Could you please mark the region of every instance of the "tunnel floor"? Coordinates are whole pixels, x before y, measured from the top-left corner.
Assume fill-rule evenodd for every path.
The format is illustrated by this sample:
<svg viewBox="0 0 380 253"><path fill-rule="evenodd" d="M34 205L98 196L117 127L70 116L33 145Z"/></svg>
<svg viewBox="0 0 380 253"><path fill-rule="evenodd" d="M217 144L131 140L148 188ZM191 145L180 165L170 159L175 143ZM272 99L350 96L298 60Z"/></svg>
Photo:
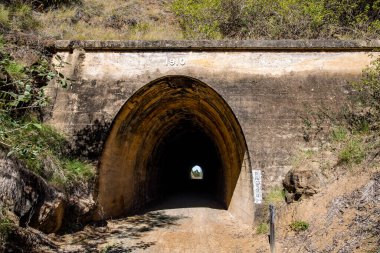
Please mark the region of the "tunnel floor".
<svg viewBox="0 0 380 253"><path fill-rule="evenodd" d="M145 213L153 211L157 211L173 209L194 208L205 208L218 209L225 210L224 205L217 200L212 194L199 192L189 191L183 191L176 193L172 193L168 195L162 199L151 203L144 209L139 212L141 213Z"/></svg>

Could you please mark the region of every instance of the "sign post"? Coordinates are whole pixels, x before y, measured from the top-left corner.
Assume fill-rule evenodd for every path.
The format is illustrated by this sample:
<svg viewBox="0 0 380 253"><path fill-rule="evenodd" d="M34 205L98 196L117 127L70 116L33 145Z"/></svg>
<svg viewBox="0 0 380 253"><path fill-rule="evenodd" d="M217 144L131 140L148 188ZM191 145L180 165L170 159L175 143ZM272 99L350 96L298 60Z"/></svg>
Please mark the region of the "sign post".
<svg viewBox="0 0 380 253"><path fill-rule="evenodd" d="M269 238L271 253L274 253L275 251L275 206L272 204L269 205L270 215L270 233Z"/></svg>

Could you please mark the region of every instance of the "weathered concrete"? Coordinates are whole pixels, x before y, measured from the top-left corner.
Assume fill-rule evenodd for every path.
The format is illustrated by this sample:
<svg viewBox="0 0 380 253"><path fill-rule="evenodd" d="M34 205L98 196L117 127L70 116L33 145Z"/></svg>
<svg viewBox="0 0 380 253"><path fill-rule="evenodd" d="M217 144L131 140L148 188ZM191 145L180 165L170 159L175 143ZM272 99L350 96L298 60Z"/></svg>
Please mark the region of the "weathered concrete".
<svg viewBox="0 0 380 253"><path fill-rule="evenodd" d="M314 108L321 107L338 108L345 100L351 91L348 82L357 79L372 59L368 52L380 46L380 41L248 41L194 42L184 41L135 42L59 41L56 45L59 54L68 64L61 71L75 81L67 91L51 86L50 92L56 95L49 122L67 133L77 147L76 151L97 161L101 153L103 144L109 130L112 138L114 129L123 111L148 105L150 101L144 99L132 100L133 96L149 83L159 85L161 78L167 76L186 76L200 87L208 87L221 97L220 102L214 101L215 96L208 97L196 92L194 96L203 103L208 103L210 98L220 112L219 118L226 114L226 110L220 110L219 105L227 104L242 130L247 149L248 168L238 168L240 179L249 182L238 188L239 180L233 179L237 186L224 201L235 215L252 217L253 213L246 207L253 206L252 199L247 198L252 194L251 169L259 169L263 171L264 190L274 184L280 183L282 178L291 167L290 159L293 153L302 142L302 121L300 117ZM107 163L100 165L99 197L105 185L114 184L101 175L107 174L109 169L118 166ZM155 141L148 141L131 148L138 150L145 146L143 157L147 157ZM133 176L125 171L137 169L129 164L128 167L113 175L123 186L122 173L127 177ZM224 133L222 125L198 124L205 132L213 132L215 128ZM196 104L187 104L184 115L197 114ZM169 111L181 110L183 105L173 101L166 105ZM111 141L107 141L102 159L108 156L116 146L110 146ZM123 193L118 208L123 205L125 213L129 210L127 198ZM152 129L162 129L164 120L153 120ZM140 124L141 129L136 126L135 130L129 129L130 133L144 128L147 135L151 135L150 128ZM160 99L165 100L165 96L156 91L156 105ZM122 212L106 213L106 216L116 216ZM230 195L239 195L237 204ZM212 137L217 146L222 145ZM112 204L106 204L110 210ZM137 119L144 114L137 114ZM125 183L133 191L133 187ZM143 110L150 110L149 106Z"/></svg>

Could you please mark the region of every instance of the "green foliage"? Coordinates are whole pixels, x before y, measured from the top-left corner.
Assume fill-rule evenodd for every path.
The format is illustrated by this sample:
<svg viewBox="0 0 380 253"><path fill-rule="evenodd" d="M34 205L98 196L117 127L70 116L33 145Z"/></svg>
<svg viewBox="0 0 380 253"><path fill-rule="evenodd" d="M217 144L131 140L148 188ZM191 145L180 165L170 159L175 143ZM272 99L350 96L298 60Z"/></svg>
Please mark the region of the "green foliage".
<svg viewBox="0 0 380 253"><path fill-rule="evenodd" d="M340 142L345 141L348 135L348 131L345 127L341 126L336 126L338 127L334 127L331 133L331 137L333 141Z"/></svg>
<svg viewBox="0 0 380 253"><path fill-rule="evenodd" d="M43 87L51 80L54 79L63 86L67 86L68 80L63 75L51 67L46 59L42 58L38 63L30 67L25 67L13 60L10 55L1 50L0 51L0 111L10 113L13 115L22 114L26 111L32 111L47 105L48 99L45 95Z"/></svg>
<svg viewBox="0 0 380 253"><path fill-rule="evenodd" d="M309 228L309 223L308 223L304 221L296 220L297 221L293 221L290 225L290 228L294 231L296 232L305 231Z"/></svg>
<svg viewBox="0 0 380 253"><path fill-rule="evenodd" d="M359 164L364 160L365 156L365 149L363 143L356 139L350 139L344 146L342 150L339 153L339 161L343 163L352 164Z"/></svg>
<svg viewBox="0 0 380 253"><path fill-rule="evenodd" d="M216 38L220 37L239 38L256 38L279 39L289 38L293 39L302 38L320 38L333 37L343 38L348 37L352 38L361 37L378 37L380 33L380 14L379 10L380 0L370 1L359 0L361 1L315 0L306 1L301 0L184 0L174 0L172 8L174 12L180 19L181 25L187 38Z"/></svg>
<svg viewBox="0 0 380 253"><path fill-rule="evenodd" d="M256 231L257 234L267 234L269 230L269 226L268 223L263 223L265 222L261 223L260 224L257 228Z"/></svg>
<svg viewBox="0 0 380 253"><path fill-rule="evenodd" d="M67 143L64 136L51 127L42 123L35 119L26 116L22 118L15 119L4 113L0 113L0 144L7 147L10 150L7 156L14 156L21 160L26 164L28 168L41 176L47 180L54 183L58 186L62 185L68 187L80 182L86 182L94 177L94 171L92 165L77 159L68 159L66 151Z"/></svg>
<svg viewBox="0 0 380 253"><path fill-rule="evenodd" d="M25 117L20 119L14 119L7 114L3 113L0 116L0 141L6 146L11 148L8 155L13 155L22 160L23 160L30 169L39 174L43 172L45 158L53 153L58 156L62 157L65 143L65 138L49 126L41 123L36 120Z"/></svg>
<svg viewBox="0 0 380 253"><path fill-rule="evenodd" d="M202 38L213 39L217 39L221 37L219 25L217 16L219 16L221 8L221 0L175 0L172 5L172 9L175 14L180 17L180 24L186 37L191 38L198 39Z"/></svg>
<svg viewBox="0 0 380 253"><path fill-rule="evenodd" d="M9 11L4 5L0 4L0 28L2 27L7 28L9 25Z"/></svg>
<svg viewBox="0 0 380 253"><path fill-rule="evenodd" d="M31 31L36 30L39 26L39 25L38 21L34 18L32 10L32 7L28 4L14 4L16 5L11 5L9 8L9 13L11 24L11 28L17 30L27 31Z"/></svg>
<svg viewBox="0 0 380 253"><path fill-rule="evenodd" d="M23 161L27 167L47 180L66 187L70 187L78 183L90 180L94 174L91 165L76 159L69 158L66 152L68 146L64 136L51 127L39 121L41 109L49 103L48 99L44 92L44 88L48 82L54 79L64 87L67 85L68 81L63 75L52 68L46 58L42 58L38 63L26 68L13 60L11 56L0 49L0 145L7 148L9 151L8 156L13 156Z"/></svg>
<svg viewBox="0 0 380 253"><path fill-rule="evenodd" d="M94 175L93 167L91 165L79 160L75 159L71 160L67 160L64 164L64 168L66 172L67 178L70 180L83 181L91 179Z"/></svg>

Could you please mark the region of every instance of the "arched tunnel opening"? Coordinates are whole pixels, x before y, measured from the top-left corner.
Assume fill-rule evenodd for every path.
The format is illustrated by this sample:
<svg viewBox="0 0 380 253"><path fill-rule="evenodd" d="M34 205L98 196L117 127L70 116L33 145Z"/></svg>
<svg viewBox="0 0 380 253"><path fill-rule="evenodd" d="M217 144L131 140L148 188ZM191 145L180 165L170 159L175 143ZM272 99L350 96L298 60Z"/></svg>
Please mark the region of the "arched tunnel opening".
<svg viewBox="0 0 380 253"><path fill-rule="evenodd" d="M171 195L181 193L190 193L199 198L208 197L219 203L219 208L223 208L235 213L239 216L253 217L252 184L248 151L243 132L232 110L222 97L209 86L196 79L183 76L168 76L156 80L144 86L133 95L123 106L115 117L105 144L99 166L97 194L98 210L95 219L101 219L129 215L146 208L149 204L157 202ZM191 170L196 165L202 169L202 180L191 180ZM179 206L186 207L186 201L181 198ZM201 201L197 204L207 203Z"/></svg>
<svg viewBox="0 0 380 253"><path fill-rule="evenodd" d="M150 194L155 199L163 199L174 196L179 196L183 198L180 207L187 207L203 205L207 204L214 207L227 208L224 202L223 171L221 156L216 144L212 138L205 133L202 127L184 119L162 138L152 154L149 167L152 168L150 177L153 188ZM192 170L196 165L201 171L202 177L195 180L192 176ZM214 205L216 200L219 205ZM207 203L208 199L213 202ZM157 193L160 196L156 197Z"/></svg>

